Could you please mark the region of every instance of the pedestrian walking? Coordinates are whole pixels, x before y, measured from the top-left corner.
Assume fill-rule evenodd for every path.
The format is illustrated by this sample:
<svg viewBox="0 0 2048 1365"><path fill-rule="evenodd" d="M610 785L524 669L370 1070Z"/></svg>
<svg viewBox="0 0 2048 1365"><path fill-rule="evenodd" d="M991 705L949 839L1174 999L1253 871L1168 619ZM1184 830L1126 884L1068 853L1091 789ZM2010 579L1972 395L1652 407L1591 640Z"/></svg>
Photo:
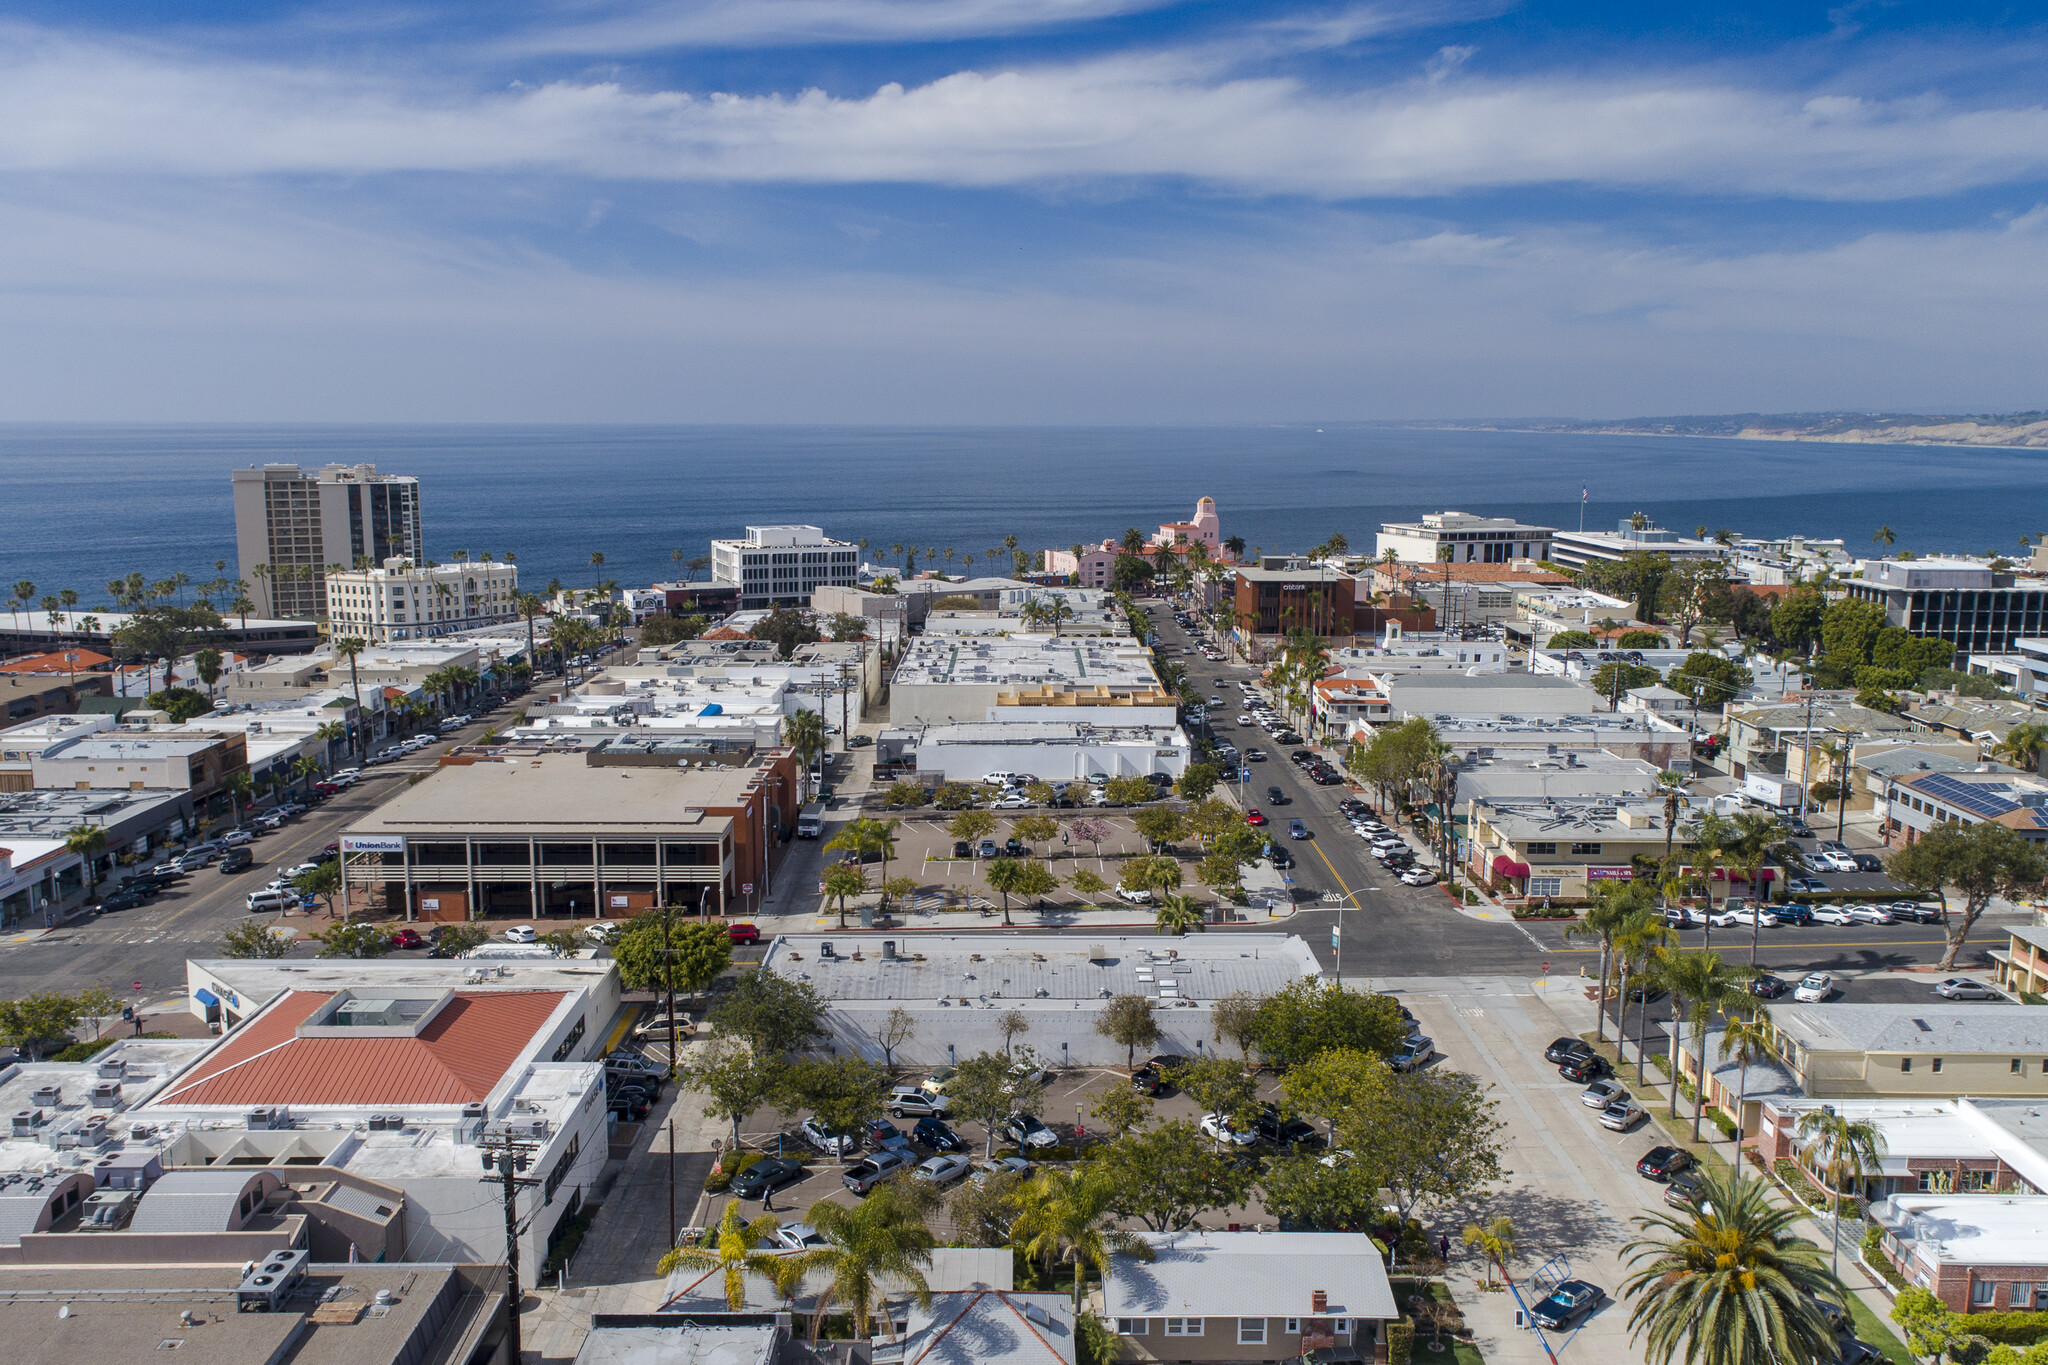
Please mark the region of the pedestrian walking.
<svg viewBox="0 0 2048 1365"><path fill-rule="evenodd" d="M1440 1235L1439 1239L1440 1259L1448 1261L1451 1245L1447 1235Z"/></svg>

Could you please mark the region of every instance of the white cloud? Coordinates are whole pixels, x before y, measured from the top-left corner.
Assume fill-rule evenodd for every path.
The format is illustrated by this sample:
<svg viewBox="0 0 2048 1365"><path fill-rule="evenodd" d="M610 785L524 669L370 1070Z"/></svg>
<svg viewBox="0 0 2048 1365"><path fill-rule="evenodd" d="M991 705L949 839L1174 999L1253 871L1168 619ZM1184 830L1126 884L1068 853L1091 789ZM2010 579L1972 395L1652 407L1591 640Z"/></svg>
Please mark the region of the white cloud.
<svg viewBox="0 0 2048 1365"><path fill-rule="evenodd" d="M200 175L542 170L600 178L811 183L897 182L990 186L1143 178L1187 179L1232 191L1339 198L1439 194L1501 186L1564 184L1831 199L1919 197L2039 175L2048 165L2048 111L2038 106L1968 109L1927 96L1893 103L1841 93L1786 94L1698 80L1682 72L1608 79L1450 79L1334 94L1285 77L1231 78L1190 57L1171 54L951 75L911 89L888 84L868 96L695 94L571 80L486 94L451 88L424 91L342 72L223 61L185 61L132 49L23 38L0 61L0 170Z"/></svg>

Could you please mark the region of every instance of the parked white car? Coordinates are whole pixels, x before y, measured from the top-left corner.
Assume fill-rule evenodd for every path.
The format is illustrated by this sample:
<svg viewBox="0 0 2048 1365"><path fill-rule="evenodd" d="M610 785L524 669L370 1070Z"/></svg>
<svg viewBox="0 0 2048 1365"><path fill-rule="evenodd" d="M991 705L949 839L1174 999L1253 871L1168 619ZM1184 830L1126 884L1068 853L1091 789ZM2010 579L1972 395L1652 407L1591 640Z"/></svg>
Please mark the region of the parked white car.
<svg viewBox="0 0 2048 1365"><path fill-rule="evenodd" d="M1779 922L1778 918L1769 911L1757 911L1750 907L1745 906L1726 910L1711 917L1710 924L1717 928L1748 926L1754 922L1763 927L1775 927Z"/></svg>
<svg viewBox="0 0 2048 1365"><path fill-rule="evenodd" d="M1231 1128L1220 1114L1212 1112L1203 1116L1200 1122L1200 1130L1204 1136L1238 1146L1249 1146L1256 1142L1256 1135L1250 1131L1241 1132Z"/></svg>
<svg viewBox="0 0 2048 1365"><path fill-rule="evenodd" d="M1151 890L1143 888L1132 888L1118 887L1115 894L1121 899L1134 904L1150 905L1153 899Z"/></svg>
<svg viewBox="0 0 2048 1365"><path fill-rule="evenodd" d="M514 925L507 929L504 936L506 941L513 943L523 943L528 944L536 942L538 935L536 929L530 925Z"/></svg>
<svg viewBox="0 0 2048 1365"><path fill-rule="evenodd" d="M1802 1003L1822 1003L1833 993L1834 985L1831 974L1824 972L1814 972L1803 978L1793 992L1794 1001Z"/></svg>
<svg viewBox="0 0 2048 1365"><path fill-rule="evenodd" d="M1878 925L1889 925L1895 923L1895 919L1887 907L1868 904L1856 904L1845 907L1851 922Z"/></svg>
<svg viewBox="0 0 2048 1365"><path fill-rule="evenodd" d="M1814 906L1811 913L1815 923L1835 925L1848 925L1856 922L1847 910L1838 905L1827 904Z"/></svg>

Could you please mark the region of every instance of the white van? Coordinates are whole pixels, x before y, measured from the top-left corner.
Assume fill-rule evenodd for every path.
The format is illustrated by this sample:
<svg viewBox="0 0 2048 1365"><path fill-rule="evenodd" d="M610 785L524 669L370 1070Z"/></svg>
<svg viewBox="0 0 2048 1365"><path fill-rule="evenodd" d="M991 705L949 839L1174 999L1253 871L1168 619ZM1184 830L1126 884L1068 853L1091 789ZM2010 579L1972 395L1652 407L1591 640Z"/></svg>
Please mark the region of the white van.
<svg viewBox="0 0 2048 1365"><path fill-rule="evenodd" d="M298 891L263 889L248 894L245 899L248 912L274 911L296 906L302 898Z"/></svg>
<svg viewBox="0 0 2048 1365"><path fill-rule="evenodd" d="M825 811L824 803L816 802L804 807L800 813L795 826L795 837L802 839L815 839L820 837Z"/></svg>

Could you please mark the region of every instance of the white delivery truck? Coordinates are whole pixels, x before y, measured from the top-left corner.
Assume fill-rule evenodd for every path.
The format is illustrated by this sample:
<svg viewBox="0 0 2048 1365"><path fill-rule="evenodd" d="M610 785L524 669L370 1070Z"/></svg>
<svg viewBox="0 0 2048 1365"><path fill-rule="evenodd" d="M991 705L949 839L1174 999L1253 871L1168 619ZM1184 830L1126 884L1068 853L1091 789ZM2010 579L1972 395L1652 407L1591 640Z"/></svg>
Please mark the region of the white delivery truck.
<svg viewBox="0 0 2048 1365"><path fill-rule="evenodd" d="M1772 775L1751 773L1744 778L1743 795L1760 804L1778 808L1795 808L1801 804L1800 784Z"/></svg>
<svg viewBox="0 0 2048 1365"><path fill-rule="evenodd" d="M802 839L814 839L820 837L825 813L825 805L821 802L806 805L799 814L795 828L795 837Z"/></svg>

